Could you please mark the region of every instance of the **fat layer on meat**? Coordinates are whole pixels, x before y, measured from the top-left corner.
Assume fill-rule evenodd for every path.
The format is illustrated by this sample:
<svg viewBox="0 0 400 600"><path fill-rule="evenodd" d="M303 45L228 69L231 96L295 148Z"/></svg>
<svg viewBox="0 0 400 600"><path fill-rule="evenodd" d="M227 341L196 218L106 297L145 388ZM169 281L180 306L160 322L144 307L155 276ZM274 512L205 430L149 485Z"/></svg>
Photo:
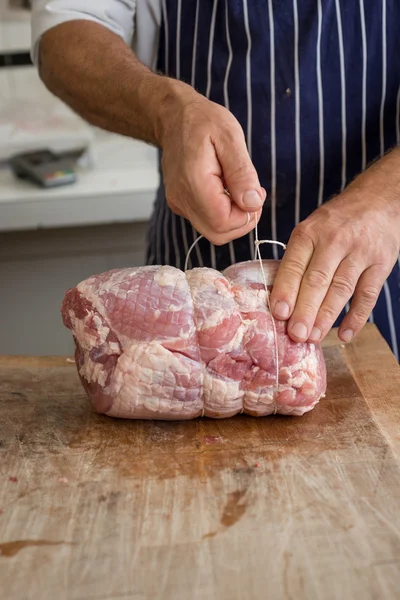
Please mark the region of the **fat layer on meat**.
<svg viewBox="0 0 400 600"><path fill-rule="evenodd" d="M215 418L229 417L242 412L255 416L263 416L275 413L300 416L314 407L326 391L326 368L320 345L294 343L287 334L285 322L275 322L278 351L278 382L274 331L259 263L255 260L231 266L223 273L207 268L196 268L185 273L171 266L152 266L114 270L87 279L66 293L62 307L63 323L73 332L76 348L76 363L81 381L96 411L112 416L124 418L182 420L206 415ZM278 261L264 261L268 285L272 285Z"/></svg>

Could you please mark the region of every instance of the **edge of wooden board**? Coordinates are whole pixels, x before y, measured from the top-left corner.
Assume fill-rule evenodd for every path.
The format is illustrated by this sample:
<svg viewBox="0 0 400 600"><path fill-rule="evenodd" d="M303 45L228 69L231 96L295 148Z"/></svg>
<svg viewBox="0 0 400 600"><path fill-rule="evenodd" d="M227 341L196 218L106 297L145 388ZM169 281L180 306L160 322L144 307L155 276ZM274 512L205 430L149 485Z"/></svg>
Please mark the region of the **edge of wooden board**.
<svg viewBox="0 0 400 600"><path fill-rule="evenodd" d="M5 368L9 367L14 368L38 368L65 367L75 366L75 361L73 357L59 356L35 356L13 355L0 355L0 367Z"/></svg>
<svg viewBox="0 0 400 600"><path fill-rule="evenodd" d="M374 324L367 324L350 344L344 344L337 338L337 330L332 330L323 343L323 347L327 348L339 345L340 351L372 414L376 422L395 452L400 456L400 367L394 355Z"/></svg>

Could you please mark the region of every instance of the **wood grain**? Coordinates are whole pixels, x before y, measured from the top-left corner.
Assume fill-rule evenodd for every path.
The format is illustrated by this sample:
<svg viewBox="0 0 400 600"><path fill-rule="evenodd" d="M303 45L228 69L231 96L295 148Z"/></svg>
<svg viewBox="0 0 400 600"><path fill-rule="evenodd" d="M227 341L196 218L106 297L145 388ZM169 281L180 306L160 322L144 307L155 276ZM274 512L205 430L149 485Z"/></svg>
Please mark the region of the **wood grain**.
<svg viewBox="0 0 400 600"><path fill-rule="evenodd" d="M64 358L0 357L0 596L14 600L48 599L83 600L235 600L267 598L291 600L398 599L400 586L400 369L373 325L369 327L351 344L343 348L332 333L325 345L329 376L329 394L313 412L301 418L270 417L262 419L241 416L222 421L203 420L181 423L121 421L94 414L80 387L74 366Z"/></svg>

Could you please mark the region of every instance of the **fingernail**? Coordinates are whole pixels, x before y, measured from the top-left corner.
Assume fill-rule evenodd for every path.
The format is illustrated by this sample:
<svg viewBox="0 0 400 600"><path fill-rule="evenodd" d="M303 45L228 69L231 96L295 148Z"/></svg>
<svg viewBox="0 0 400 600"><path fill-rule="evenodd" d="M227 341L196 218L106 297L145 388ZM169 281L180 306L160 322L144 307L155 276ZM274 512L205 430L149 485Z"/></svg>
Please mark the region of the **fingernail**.
<svg viewBox="0 0 400 600"><path fill-rule="evenodd" d="M290 330L293 335L298 338L302 339L306 339L308 333L307 328L305 324L299 322L292 326Z"/></svg>
<svg viewBox="0 0 400 600"><path fill-rule="evenodd" d="M248 191L244 193L243 198L243 203L245 207L252 208L258 208L262 206L262 200L259 195L256 191Z"/></svg>
<svg viewBox="0 0 400 600"><path fill-rule="evenodd" d="M310 335L310 341L314 342L318 342L321 339L322 333L319 327L313 327L313 328Z"/></svg>
<svg viewBox="0 0 400 600"><path fill-rule="evenodd" d="M354 333L352 330L346 330L343 332L341 332L340 336L343 342L348 343L352 340Z"/></svg>
<svg viewBox="0 0 400 600"><path fill-rule="evenodd" d="M277 319L286 319L289 317L290 311L289 305L286 302L282 301L277 301L275 304L273 312Z"/></svg>

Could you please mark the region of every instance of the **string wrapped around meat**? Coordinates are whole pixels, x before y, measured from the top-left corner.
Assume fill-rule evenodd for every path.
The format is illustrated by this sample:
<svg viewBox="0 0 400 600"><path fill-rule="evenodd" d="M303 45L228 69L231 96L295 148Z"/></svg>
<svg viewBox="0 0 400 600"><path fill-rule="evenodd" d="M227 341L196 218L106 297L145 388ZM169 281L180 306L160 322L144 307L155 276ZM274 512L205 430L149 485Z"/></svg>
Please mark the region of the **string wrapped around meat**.
<svg viewBox="0 0 400 600"><path fill-rule="evenodd" d="M76 363L82 383L97 411L114 417L164 419L189 419L204 415L216 418L229 417L242 412L255 416L274 414L302 415L314 407L326 391L326 368L320 345L294 343L286 333L286 323L275 321L276 341L259 262L249 261L231 266L223 273L207 268L198 268L183 272L171 266L152 266L115 270L89 278L67 292L62 307L63 323L72 331L76 346ZM268 286L272 285L279 261L263 261ZM276 363L276 348L278 357L278 370Z"/></svg>

